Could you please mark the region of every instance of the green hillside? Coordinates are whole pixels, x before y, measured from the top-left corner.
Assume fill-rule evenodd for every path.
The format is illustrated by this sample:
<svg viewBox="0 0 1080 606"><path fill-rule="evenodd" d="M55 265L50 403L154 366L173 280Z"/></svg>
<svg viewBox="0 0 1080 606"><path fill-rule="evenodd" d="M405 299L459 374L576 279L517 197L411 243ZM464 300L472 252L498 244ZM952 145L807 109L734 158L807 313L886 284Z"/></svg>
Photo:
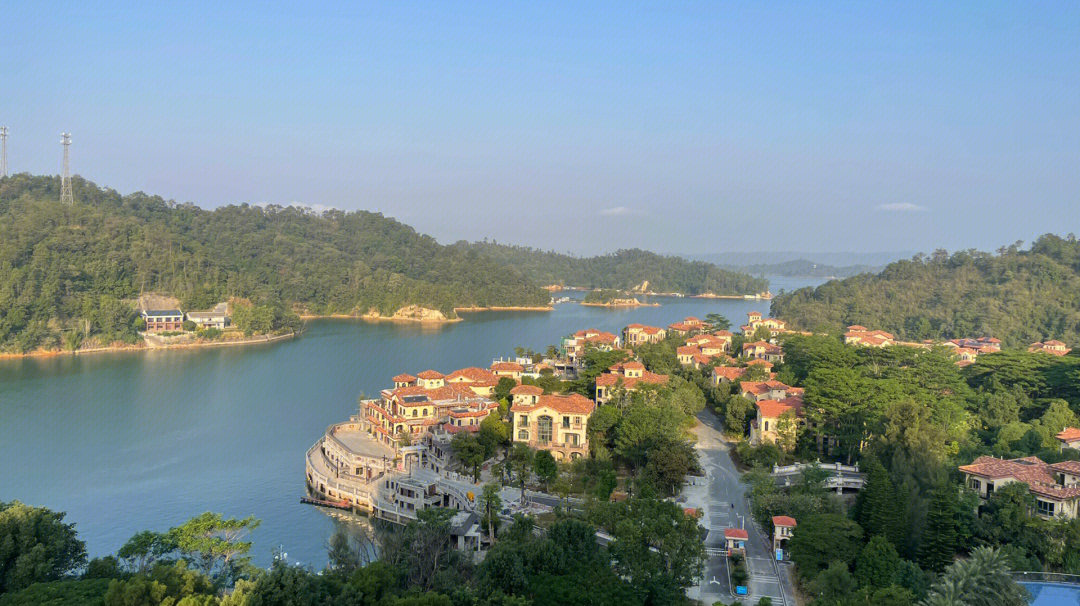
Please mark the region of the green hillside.
<svg viewBox="0 0 1080 606"><path fill-rule="evenodd" d="M631 290L648 281L648 290L655 292L676 292L691 295L707 293L722 294L754 294L768 289L767 280L741 273L724 270L711 263L687 260L680 257L660 255L638 249L620 250L611 254L592 257L579 257L527 247L502 245L488 242L478 243L459 242L452 246L458 250L476 252L486 257L514 266L535 282L546 285L553 284L601 289Z"/></svg>
<svg viewBox="0 0 1080 606"><path fill-rule="evenodd" d="M140 193L123 196L78 178L73 179L76 203L72 208L59 205L59 178L18 175L0 180L0 351L22 351L63 346L65 334L75 334L104 343L134 340L132 300L143 292L167 293L180 298L185 309L200 309L229 297L242 297L275 308L279 323L288 321L294 309L321 314L377 310L387 315L410 303L434 308L452 316L454 306L521 305L547 304L548 294L512 268L474 252L447 247L401 223L376 213L330 211L318 214L291 207L226 206L212 211Z"/></svg>
<svg viewBox="0 0 1080 606"><path fill-rule="evenodd" d="M853 323L886 330L905 340L989 336L1001 339L1008 346L1016 347L1052 337L1075 346L1080 344L1080 242L1073 236L1044 235L1025 251L1016 245L1000 249L997 254L966 250L949 255L943 251L890 264L879 274L865 274L787 293L772 300L772 314L805 329L835 331Z"/></svg>

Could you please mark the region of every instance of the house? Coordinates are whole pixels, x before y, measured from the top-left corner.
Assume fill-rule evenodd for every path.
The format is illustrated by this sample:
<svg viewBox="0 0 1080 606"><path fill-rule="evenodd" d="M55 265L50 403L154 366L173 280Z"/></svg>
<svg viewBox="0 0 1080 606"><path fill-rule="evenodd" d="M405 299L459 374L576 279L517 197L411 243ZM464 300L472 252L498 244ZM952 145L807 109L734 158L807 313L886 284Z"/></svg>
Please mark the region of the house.
<svg viewBox="0 0 1080 606"><path fill-rule="evenodd" d="M746 545L749 540L748 533L745 529L739 528L728 528L724 529L725 547L730 552L740 552L745 553Z"/></svg>
<svg viewBox="0 0 1080 606"><path fill-rule="evenodd" d="M749 343L743 343L741 354L745 357L764 360L773 363L783 363L784 356L782 347L763 341L757 341Z"/></svg>
<svg viewBox="0 0 1080 606"><path fill-rule="evenodd" d="M1080 461L1065 461L1060 463L1048 464L1034 456L1008 460L987 456L979 456L971 464L958 467L965 477L965 485L979 494L980 498L987 499L998 489L1012 483L1025 483L1036 501L1035 514L1047 519L1056 517L1070 519L1077 519L1080 500Z"/></svg>
<svg viewBox="0 0 1080 606"><path fill-rule="evenodd" d="M1049 340L1044 342L1037 342L1032 344L1028 349L1029 352L1037 352L1046 353L1058 356L1063 356L1068 354L1072 350L1066 347L1065 343L1055 340Z"/></svg>
<svg viewBox="0 0 1080 606"><path fill-rule="evenodd" d="M217 304L214 308L208 311L196 311L187 313L187 319L202 328L208 328L225 329L230 323L230 317L228 313L228 303L223 302Z"/></svg>
<svg viewBox="0 0 1080 606"><path fill-rule="evenodd" d="M667 335L667 331L663 328L638 324L631 324L624 328L623 333L623 342L629 347L635 347L642 344L649 343L657 343L664 340Z"/></svg>
<svg viewBox="0 0 1080 606"><path fill-rule="evenodd" d="M804 424L803 417L803 401L800 395L794 395L781 400L771 399L760 400L756 402L757 416L751 424L750 441L753 445L766 442L779 443L783 437L790 446L794 444L795 430ZM788 418L792 423L785 429L782 423L783 418Z"/></svg>
<svg viewBox="0 0 1080 606"><path fill-rule="evenodd" d="M433 434L452 434L461 431L478 431L481 421L498 408L497 402L485 395L478 393L468 381L448 382L446 376L434 370L426 370L416 375L400 374L391 378L395 387L382 390L379 398L362 401L360 418L364 431L382 445L395 449L399 448L404 438L413 443ZM459 377L471 374L466 368L464 373L457 371L449 376Z"/></svg>
<svg viewBox="0 0 1080 606"><path fill-rule="evenodd" d="M796 395L802 395L804 389L789 386L782 382L774 379L770 379L765 381L742 381L739 387L741 396L756 402L769 399L779 400Z"/></svg>
<svg viewBox="0 0 1080 606"><path fill-rule="evenodd" d="M745 373L747 368L743 367L723 366L717 366L713 368L711 377L713 386L718 386L723 383L729 383L740 379Z"/></svg>
<svg viewBox="0 0 1080 606"><path fill-rule="evenodd" d="M862 326L858 325L850 325L844 335L844 344L873 347L885 347L895 344L895 338L893 334L879 330L869 330Z"/></svg>
<svg viewBox="0 0 1080 606"><path fill-rule="evenodd" d="M495 361L490 368L491 372L497 377L509 377L519 381L525 369L523 365L517 362L499 361Z"/></svg>
<svg viewBox="0 0 1080 606"><path fill-rule="evenodd" d="M773 529L773 546L774 552L780 550L787 551L787 545L793 534L797 524L795 519L788 516L779 515L772 517Z"/></svg>
<svg viewBox="0 0 1080 606"><path fill-rule="evenodd" d="M731 351L732 333L725 331L718 331L717 333L700 335L691 338L687 340L686 345L698 347L706 355L710 356Z"/></svg>
<svg viewBox="0 0 1080 606"><path fill-rule="evenodd" d="M753 311L747 314L748 319L746 325L741 326L742 333L748 337L754 334L758 329L763 327L768 329L770 336L774 337L786 331L786 322L773 318L763 318L760 312Z"/></svg>
<svg viewBox="0 0 1080 606"><path fill-rule="evenodd" d="M493 397L499 378L495 373L487 369L476 367L469 367L457 370L444 377L446 382L452 384L461 384L465 385L478 395Z"/></svg>
<svg viewBox="0 0 1080 606"><path fill-rule="evenodd" d="M976 349L965 347L956 347L954 350L954 354L957 360L956 362L960 367L968 366L974 363L979 353Z"/></svg>
<svg viewBox="0 0 1080 606"><path fill-rule="evenodd" d="M1061 450L1070 449L1080 450L1080 428L1068 427L1056 434L1055 438L1061 442L1060 446Z"/></svg>
<svg viewBox="0 0 1080 606"><path fill-rule="evenodd" d="M620 388L628 392L633 391L641 384L664 385L668 383L669 375L658 374L647 371L641 362L630 361L613 365L610 369L596 378L596 403L603 404L610 401L616 390Z"/></svg>
<svg viewBox="0 0 1080 606"><path fill-rule="evenodd" d="M589 418L596 407L596 403L580 394L556 395L545 395L532 392L518 391L510 408L512 420L512 441L527 444L530 448L547 450L559 461L576 459L588 454L587 426Z"/></svg>
<svg viewBox="0 0 1080 606"><path fill-rule="evenodd" d="M586 329L576 332L564 340L563 345L568 360L572 363L578 362L588 348L595 348L601 351L611 351L620 347L621 343L619 337L612 333L595 329Z"/></svg>
<svg viewBox="0 0 1080 606"><path fill-rule="evenodd" d="M680 322L669 324L667 328L667 332L685 336L689 336L703 332L708 327L701 320L695 317L687 317Z"/></svg>
<svg viewBox="0 0 1080 606"><path fill-rule="evenodd" d="M182 311L178 309L168 309L164 310L144 310L140 313L146 323L146 332L178 331L183 330L183 321L184 315Z"/></svg>
<svg viewBox="0 0 1080 606"><path fill-rule="evenodd" d="M711 363L722 362L730 358L721 350L716 347L710 347L706 350L694 345L685 345L677 348L676 353L679 363L684 366L692 366L695 368L700 368Z"/></svg>
<svg viewBox="0 0 1080 606"><path fill-rule="evenodd" d="M977 338L971 338L953 339L946 342L942 345L960 348L966 348L974 350L978 353L993 353L1001 350L1001 340L990 337L979 337Z"/></svg>

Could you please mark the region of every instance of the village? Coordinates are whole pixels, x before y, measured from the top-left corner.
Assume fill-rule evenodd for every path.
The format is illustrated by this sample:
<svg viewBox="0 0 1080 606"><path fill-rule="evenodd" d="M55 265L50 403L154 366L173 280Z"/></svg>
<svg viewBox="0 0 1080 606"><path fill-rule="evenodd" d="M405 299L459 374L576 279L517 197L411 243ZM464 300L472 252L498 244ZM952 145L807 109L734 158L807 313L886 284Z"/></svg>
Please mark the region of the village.
<svg viewBox="0 0 1080 606"><path fill-rule="evenodd" d="M742 508L743 487L714 479L712 457L736 441L752 445L772 444L790 452L796 432L808 422L803 389L779 381L773 367L784 364L784 338L809 333L790 331L784 321L751 312L738 334L691 316L663 327L631 323L618 334L595 329L578 330L547 353L494 360L486 367L468 367L446 372L431 370L394 375L377 397L360 400L356 415L330 426L306 454L308 502L357 512L393 522L406 523L428 506L454 509L453 532L458 548L481 553L491 546L479 502L486 483L499 485L500 518L522 513L543 517L558 509L580 507L583 500L564 491L557 495L526 466L515 471L508 450L501 463L495 455L469 466L455 450L455 436L482 434L482 429L503 426L511 446L549 457L555 465L568 466L592 457L590 420L600 407L625 400L629 394L672 384L672 376L651 371L638 355L644 347L673 342L678 366L703 372L713 386L724 386L753 405L746 433L734 436L729 428L711 428L699 421L695 446L709 463L687 477L672 499L683 504L687 515L698 517L711 563L698 593L705 596L718 583L735 596L730 558L758 566L750 593L768 595L781 604L791 580L778 563L787 561L787 544L799 521L788 515L773 516L771 528L757 529ZM986 456L959 468L967 486L986 499L1007 483L1025 482L1036 499L1038 516L1071 518L1080 516L1080 461L1047 464L1034 457L1009 461ZM845 346L941 348L961 367L974 363L978 356L1001 351L1001 342L992 338L957 339L944 342L900 343L889 333L852 324L842 336ZM576 392L553 393L551 389L585 374L590 352L623 353L622 359L595 374L591 398ZM839 494L859 491L866 475L857 466L822 464L829 477L827 485ZM772 468L777 484L786 485L814 460ZM1070 351L1060 342L1051 340L1030 345L1029 352L1060 356ZM1062 449L1080 449L1080 428L1068 427L1058 434ZM818 443L819 452L829 453L835 445L828 436ZM627 497L622 485L608 496L612 501Z"/></svg>

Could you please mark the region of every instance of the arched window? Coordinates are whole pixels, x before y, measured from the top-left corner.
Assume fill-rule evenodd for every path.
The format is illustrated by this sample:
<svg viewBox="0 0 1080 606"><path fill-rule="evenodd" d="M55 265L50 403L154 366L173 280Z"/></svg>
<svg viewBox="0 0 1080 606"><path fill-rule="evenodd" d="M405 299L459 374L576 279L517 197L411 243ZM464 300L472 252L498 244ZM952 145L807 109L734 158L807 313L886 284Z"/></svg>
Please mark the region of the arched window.
<svg viewBox="0 0 1080 606"><path fill-rule="evenodd" d="M523 441L528 441L529 439L529 433L526 429L521 429L518 433L518 440Z"/></svg>
<svg viewBox="0 0 1080 606"><path fill-rule="evenodd" d="M552 417L545 415L538 417L537 424L538 434L537 438L539 442L545 444L551 442L553 435L553 421Z"/></svg>

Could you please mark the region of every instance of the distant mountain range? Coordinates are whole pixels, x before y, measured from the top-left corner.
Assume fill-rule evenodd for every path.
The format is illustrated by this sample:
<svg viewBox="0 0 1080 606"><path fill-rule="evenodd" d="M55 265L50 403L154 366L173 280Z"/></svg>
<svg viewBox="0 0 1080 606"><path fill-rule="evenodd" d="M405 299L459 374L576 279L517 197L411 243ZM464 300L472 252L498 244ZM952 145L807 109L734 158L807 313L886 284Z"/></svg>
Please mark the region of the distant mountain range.
<svg viewBox="0 0 1080 606"><path fill-rule="evenodd" d="M863 273L875 273L881 270L888 262L911 257L912 254L901 252L885 253L754 253L735 252L691 256L696 259L714 264L727 270L765 276L844 278Z"/></svg>

